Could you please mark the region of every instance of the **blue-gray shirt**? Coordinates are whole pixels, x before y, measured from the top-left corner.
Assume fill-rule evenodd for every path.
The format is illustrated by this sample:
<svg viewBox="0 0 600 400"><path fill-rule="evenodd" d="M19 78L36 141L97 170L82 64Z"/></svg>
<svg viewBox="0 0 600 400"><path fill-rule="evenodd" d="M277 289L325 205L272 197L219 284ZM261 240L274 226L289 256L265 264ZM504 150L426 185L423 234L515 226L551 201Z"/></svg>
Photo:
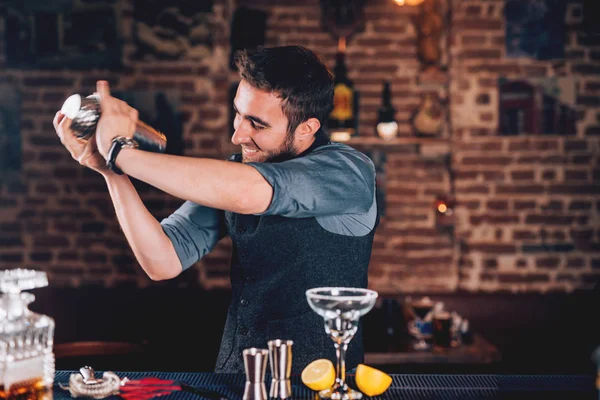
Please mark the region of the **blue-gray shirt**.
<svg viewBox="0 0 600 400"><path fill-rule="evenodd" d="M247 163L258 171L273 186L273 198L266 212L257 215L278 215L291 218L315 217L322 228L333 233L350 236L365 236L376 226L377 208L375 194L375 168L372 161L364 154L344 144L338 143L321 145L306 155L276 163ZM186 201L181 207L168 217L161 221L162 228L172 242L184 270L188 268L209 252L226 234L223 211Z"/></svg>

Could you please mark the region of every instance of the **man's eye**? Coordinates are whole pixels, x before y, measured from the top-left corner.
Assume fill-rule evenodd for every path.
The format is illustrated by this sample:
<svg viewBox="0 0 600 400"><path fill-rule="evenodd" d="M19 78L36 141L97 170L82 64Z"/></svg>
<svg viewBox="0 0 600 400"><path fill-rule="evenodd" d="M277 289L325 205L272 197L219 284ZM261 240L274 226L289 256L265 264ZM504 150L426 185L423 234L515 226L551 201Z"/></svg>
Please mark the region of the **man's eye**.
<svg viewBox="0 0 600 400"><path fill-rule="evenodd" d="M251 121L251 126L252 124L253 129L257 130L261 130L266 128L265 127L261 125L257 125L255 122Z"/></svg>

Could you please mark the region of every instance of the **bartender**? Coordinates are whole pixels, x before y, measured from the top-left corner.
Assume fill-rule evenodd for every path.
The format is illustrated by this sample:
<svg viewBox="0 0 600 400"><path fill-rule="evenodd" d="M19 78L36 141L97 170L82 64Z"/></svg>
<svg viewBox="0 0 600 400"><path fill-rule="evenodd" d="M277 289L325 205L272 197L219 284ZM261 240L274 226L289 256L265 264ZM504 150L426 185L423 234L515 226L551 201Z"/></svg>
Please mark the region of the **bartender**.
<svg viewBox="0 0 600 400"><path fill-rule="evenodd" d="M240 152L225 160L186 157L145 151L124 146L133 137L139 113L126 103L111 96L108 83L100 80L96 85L102 109L94 137L86 141L77 138L70 128L72 121L59 111L54 120L55 129L62 143L79 163L96 171L104 177L121 227L141 267L152 280L173 279L200 260L226 235L231 238L231 301L214 372L239 373L244 371L242 350L251 347L265 347L269 339L285 339L294 341L294 359L292 373L300 373L307 364L318 358L336 359L331 340L323 330L323 319L310 309L305 296L306 289L323 286L368 287L368 268L374 234L378 221L375 193L375 167L367 156L344 144L330 142L323 128L333 106L333 79L331 71L313 51L300 46L281 46L236 52L235 62L241 79L233 104L235 115L232 143L240 147ZM128 176L135 178L183 200L183 204L160 223L146 208ZM359 328L347 351L346 365L349 371L363 361L362 327ZM200 316L204 310L190 310Z"/></svg>

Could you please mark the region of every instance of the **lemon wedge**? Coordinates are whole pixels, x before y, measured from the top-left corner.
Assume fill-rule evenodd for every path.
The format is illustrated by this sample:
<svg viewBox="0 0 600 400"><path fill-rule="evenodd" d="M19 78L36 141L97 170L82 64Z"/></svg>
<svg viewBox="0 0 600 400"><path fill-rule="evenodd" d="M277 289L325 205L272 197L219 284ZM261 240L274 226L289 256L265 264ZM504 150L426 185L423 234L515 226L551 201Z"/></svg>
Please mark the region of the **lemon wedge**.
<svg viewBox="0 0 600 400"><path fill-rule="evenodd" d="M302 371L301 376L302 383L312 390L317 391L323 390L332 387L335 381L335 369L333 363L328 359L316 359L307 365Z"/></svg>
<svg viewBox="0 0 600 400"><path fill-rule="evenodd" d="M376 396L382 394L388 389L392 382L392 377L386 373L382 371L364 364L359 364L356 369L355 382L361 392L369 396Z"/></svg>

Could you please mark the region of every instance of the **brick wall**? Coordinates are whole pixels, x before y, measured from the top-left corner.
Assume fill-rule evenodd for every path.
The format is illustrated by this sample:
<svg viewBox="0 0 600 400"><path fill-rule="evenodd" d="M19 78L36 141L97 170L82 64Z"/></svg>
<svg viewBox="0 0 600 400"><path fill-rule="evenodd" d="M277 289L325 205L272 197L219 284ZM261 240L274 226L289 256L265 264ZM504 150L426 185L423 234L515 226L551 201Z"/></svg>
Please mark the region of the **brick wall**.
<svg viewBox="0 0 600 400"><path fill-rule="evenodd" d="M600 89L599 38L581 33L581 5L577 1L569 6L567 60L552 62L507 59L504 54L503 0L451 0L448 4L451 29L443 61L448 67L445 84L434 87L449 103L450 157L424 153L414 146L386 147L386 213L375 237L369 284L381 293L472 291L568 291L592 286L600 276L598 198L599 107L597 96ZM3 181L0 187L0 269L17 265L47 270L54 285L75 286L85 283L149 285L149 281L137 265L118 226L102 178L80 167L60 145L51 124L55 112L70 93L92 93L96 79L108 79L115 89L173 89L181 91L186 155L223 158L235 148L229 144L227 89L238 77L227 68L229 23L233 10L232 2L216 0L213 17L215 45L211 57L199 63L187 61L155 62L133 61L132 6L127 2L122 8L126 72L19 71L7 69L0 81L17 85L22 97L21 119L23 164L21 176ZM410 118L425 91L432 89L420 81L414 20L418 9L397 6L390 0L367 1L365 30L354 35L348 43L348 71L361 93L361 134L372 136L383 79L390 79L401 135L411 135ZM497 77L543 76L576 76L578 109L577 135L499 137L496 132L498 121ZM267 45L302 44L319 52L331 67L337 42L321 27L319 3L315 0L305 2L253 0L239 0L237 4L267 10ZM175 280L173 284L227 287L230 243L226 240L209 256ZM455 235L436 230L432 204L437 195L453 194L457 201ZM144 202L159 219L176 208L181 202L137 181Z"/></svg>

